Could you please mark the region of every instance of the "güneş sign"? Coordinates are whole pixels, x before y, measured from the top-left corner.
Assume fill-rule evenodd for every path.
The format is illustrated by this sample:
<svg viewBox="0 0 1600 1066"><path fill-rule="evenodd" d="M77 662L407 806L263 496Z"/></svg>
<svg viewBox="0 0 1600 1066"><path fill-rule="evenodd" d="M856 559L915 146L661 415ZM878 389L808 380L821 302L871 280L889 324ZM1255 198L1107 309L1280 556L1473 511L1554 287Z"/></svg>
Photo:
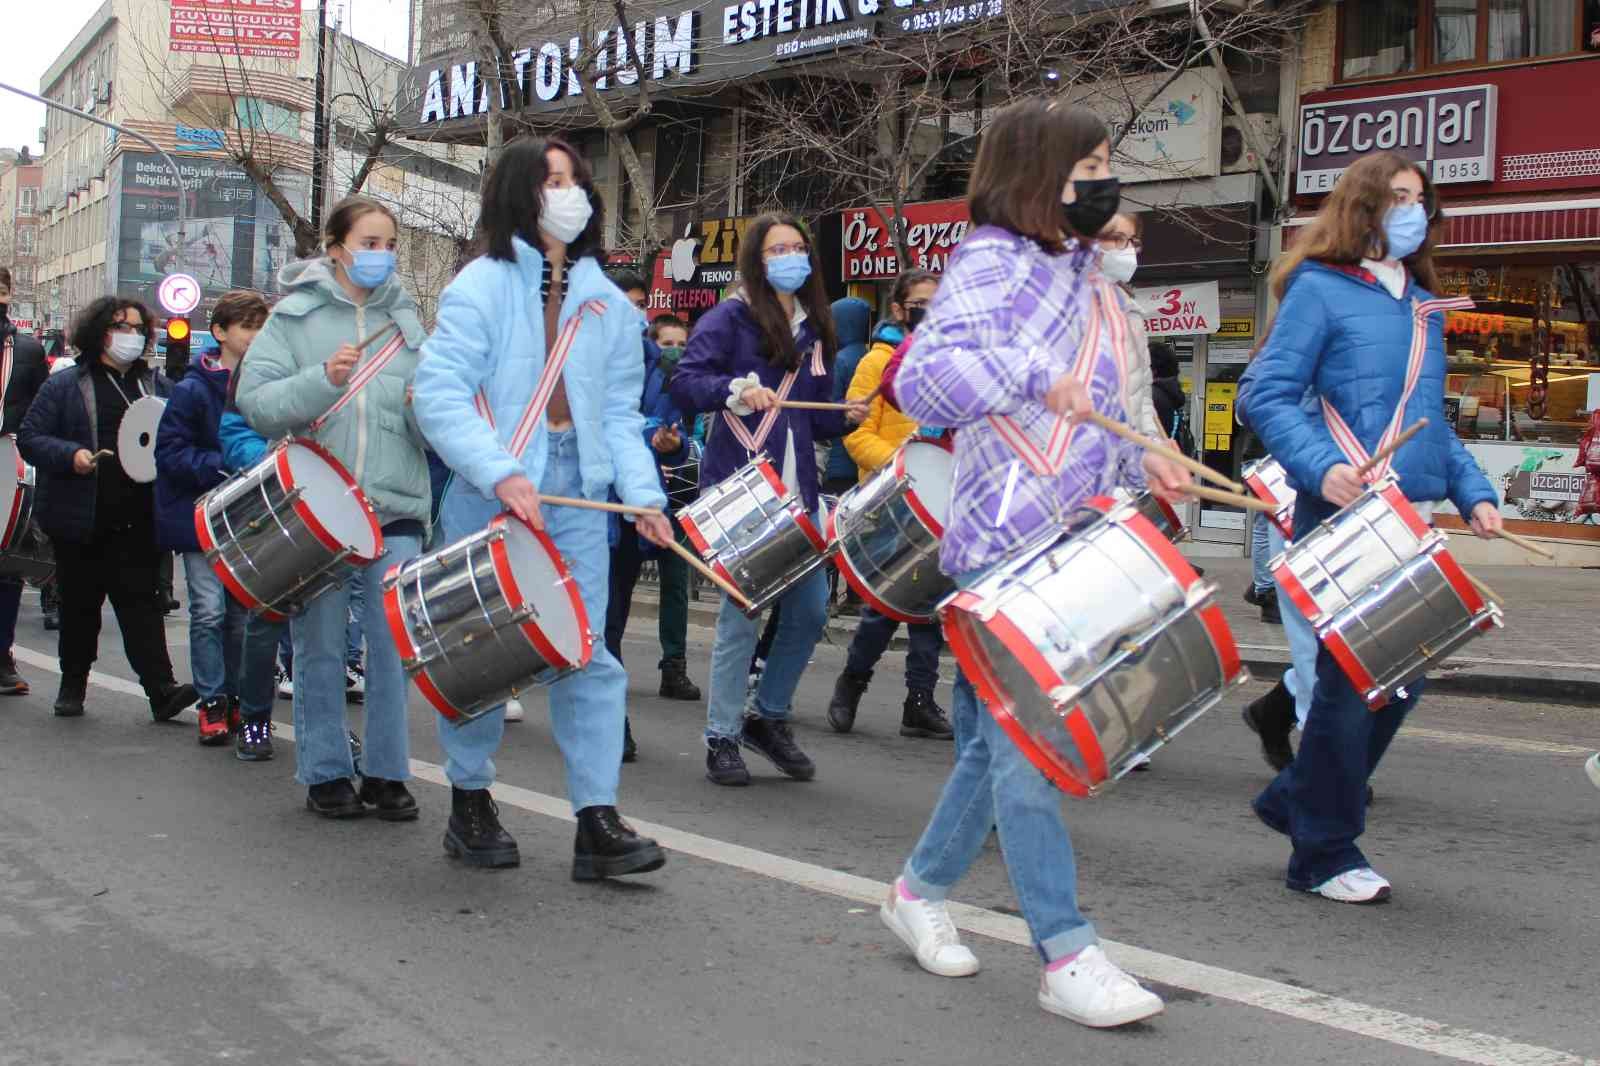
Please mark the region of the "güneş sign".
<svg viewBox="0 0 1600 1066"><path fill-rule="evenodd" d="M1425 167L1435 184L1486 182L1494 181L1497 86L1473 85L1381 97L1311 103L1302 105L1296 192L1313 195L1331 190L1343 170L1360 157L1375 151L1393 150Z"/></svg>

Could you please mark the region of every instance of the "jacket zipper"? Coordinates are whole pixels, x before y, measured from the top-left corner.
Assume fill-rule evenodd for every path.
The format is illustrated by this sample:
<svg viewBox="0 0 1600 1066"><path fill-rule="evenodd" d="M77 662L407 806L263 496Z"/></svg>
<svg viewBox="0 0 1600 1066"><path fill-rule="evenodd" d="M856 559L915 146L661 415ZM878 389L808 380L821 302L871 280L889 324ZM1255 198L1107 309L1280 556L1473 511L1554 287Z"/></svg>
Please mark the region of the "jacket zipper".
<svg viewBox="0 0 1600 1066"><path fill-rule="evenodd" d="M353 476L358 485L363 483L368 439L367 424L367 390L363 389L356 397L357 436L355 466ZM366 335L365 305L356 305L356 344Z"/></svg>

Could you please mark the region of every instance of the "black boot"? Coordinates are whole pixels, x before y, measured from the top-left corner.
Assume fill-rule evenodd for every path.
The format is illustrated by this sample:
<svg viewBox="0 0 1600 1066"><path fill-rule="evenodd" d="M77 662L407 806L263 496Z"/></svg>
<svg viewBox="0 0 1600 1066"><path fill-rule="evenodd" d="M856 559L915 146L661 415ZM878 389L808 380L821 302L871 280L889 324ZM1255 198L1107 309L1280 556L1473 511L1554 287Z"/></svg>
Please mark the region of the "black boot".
<svg viewBox="0 0 1600 1066"><path fill-rule="evenodd" d="M811 780L816 774L815 765L794 740L791 725L785 720L768 719L757 716L746 716L740 741L744 746L765 756L783 773L796 780Z"/></svg>
<svg viewBox="0 0 1600 1066"><path fill-rule="evenodd" d="M1281 625L1282 621L1276 588L1273 588L1264 593L1258 594L1261 621L1268 624Z"/></svg>
<svg viewBox="0 0 1600 1066"><path fill-rule="evenodd" d="M363 777L359 795L363 803L374 808L374 813L379 820L396 821L415 820L419 814L418 805L402 781Z"/></svg>
<svg viewBox="0 0 1600 1066"><path fill-rule="evenodd" d="M192 684L179 684L173 680L168 680L155 689L146 688L153 719L158 722L168 721L198 701L198 692Z"/></svg>
<svg viewBox="0 0 1600 1066"><path fill-rule="evenodd" d="M488 867L514 867L520 865L520 853L516 842L499 823L497 807L487 789L465 790L452 787L452 811L444 838L444 847L447 853L469 865Z"/></svg>
<svg viewBox="0 0 1600 1066"><path fill-rule="evenodd" d="M40 595L44 626L45 631L58 631L60 626L59 597L56 592L54 582L42 586Z"/></svg>
<svg viewBox="0 0 1600 1066"><path fill-rule="evenodd" d="M937 706L932 689L909 689L903 707L900 735L905 737L953 740L953 730L943 709Z"/></svg>
<svg viewBox="0 0 1600 1066"><path fill-rule="evenodd" d="M53 708L54 715L58 717L77 717L83 715L87 686L87 675L71 675L62 673L58 696Z"/></svg>
<svg viewBox="0 0 1600 1066"><path fill-rule="evenodd" d="M1295 700L1281 679L1273 689L1244 708L1243 717L1248 727L1260 737L1263 757L1275 771L1281 771L1293 761L1294 754L1289 741L1290 733L1295 724Z"/></svg>
<svg viewBox="0 0 1600 1066"><path fill-rule="evenodd" d="M871 673L857 674L846 670L836 681L832 697L826 712L827 721L836 732L847 733L852 730L860 700L870 683Z"/></svg>
<svg viewBox="0 0 1600 1066"><path fill-rule="evenodd" d="M662 660L659 694L662 698L685 701L698 701L702 699L702 692L688 676L684 658Z"/></svg>
<svg viewBox="0 0 1600 1066"><path fill-rule="evenodd" d="M364 817L367 811L349 778L340 778L334 780L311 785L308 789L306 804L308 809L323 817L333 819L346 819Z"/></svg>
<svg viewBox="0 0 1600 1066"><path fill-rule="evenodd" d="M631 732L631 723L625 715L624 728L624 740L621 761L625 763L636 762L638 757L637 746Z"/></svg>
<svg viewBox="0 0 1600 1066"><path fill-rule="evenodd" d="M743 787L750 785L750 775L742 757L738 741L726 738L712 738L707 741L706 777L715 784L731 787Z"/></svg>
<svg viewBox="0 0 1600 1066"><path fill-rule="evenodd" d="M663 867L666 856L655 840L639 836L618 814L615 806L589 806L577 812L577 827L572 878L576 881L590 881L620 875L651 872Z"/></svg>
<svg viewBox="0 0 1600 1066"><path fill-rule="evenodd" d="M27 681L18 672L13 654L8 650L0 654L0 695L25 695L29 693L30 687Z"/></svg>

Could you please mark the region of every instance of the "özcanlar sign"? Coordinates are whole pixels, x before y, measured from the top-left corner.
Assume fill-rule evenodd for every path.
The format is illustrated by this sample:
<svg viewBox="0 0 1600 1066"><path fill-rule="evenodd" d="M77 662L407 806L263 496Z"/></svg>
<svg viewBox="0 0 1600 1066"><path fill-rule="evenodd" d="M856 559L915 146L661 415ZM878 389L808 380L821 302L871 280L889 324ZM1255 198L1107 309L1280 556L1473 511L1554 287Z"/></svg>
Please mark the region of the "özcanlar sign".
<svg viewBox="0 0 1600 1066"><path fill-rule="evenodd" d="M1497 86L1485 84L1352 100L1336 100L1302 105L1296 190L1304 195L1330 191L1344 169L1365 154L1391 149L1424 166L1435 184L1494 181Z"/></svg>

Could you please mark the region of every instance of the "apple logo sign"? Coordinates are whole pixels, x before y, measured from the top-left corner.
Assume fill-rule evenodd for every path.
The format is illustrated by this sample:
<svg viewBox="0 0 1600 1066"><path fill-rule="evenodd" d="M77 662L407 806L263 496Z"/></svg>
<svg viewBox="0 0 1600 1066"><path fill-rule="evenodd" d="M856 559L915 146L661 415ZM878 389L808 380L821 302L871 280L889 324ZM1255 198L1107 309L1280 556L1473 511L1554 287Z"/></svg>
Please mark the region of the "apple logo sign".
<svg viewBox="0 0 1600 1066"><path fill-rule="evenodd" d="M691 237L692 223L685 225L683 237L674 241L669 262L669 277L676 282L689 282L694 280L697 268L695 257L697 242Z"/></svg>

